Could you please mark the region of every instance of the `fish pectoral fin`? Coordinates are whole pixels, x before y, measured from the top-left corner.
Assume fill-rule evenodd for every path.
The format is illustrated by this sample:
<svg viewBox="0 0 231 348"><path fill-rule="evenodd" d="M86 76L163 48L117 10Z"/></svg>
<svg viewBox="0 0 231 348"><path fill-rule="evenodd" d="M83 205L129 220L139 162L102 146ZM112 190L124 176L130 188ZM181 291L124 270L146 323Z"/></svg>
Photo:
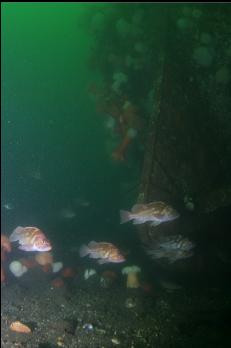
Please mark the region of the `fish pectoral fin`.
<svg viewBox="0 0 231 348"><path fill-rule="evenodd" d="M34 251L33 246L29 245L22 245L17 248L24 251Z"/></svg>
<svg viewBox="0 0 231 348"><path fill-rule="evenodd" d="M100 259L97 261L99 264L103 264L108 262L108 260L106 259Z"/></svg>
<svg viewBox="0 0 231 348"><path fill-rule="evenodd" d="M154 227L159 225L160 223L161 225L161 221L153 221L150 225Z"/></svg>
<svg viewBox="0 0 231 348"><path fill-rule="evenodd" d="M133 220L133 224L142 224L146 221L141 220Z"/></svg>
<svg viewBox="0 0 231 348"><path fill-rule="evenodd" d="M95 241L90 241L88 244L88 246L90 249L96 247L97 247L98 243Z"/></svg>
<svg viewBox="0 0 231 348"><path fill-rule="evenodd" d="M89 258L95 259L99 258L99 253L97 252L90 252L89 254Z"/></svg>

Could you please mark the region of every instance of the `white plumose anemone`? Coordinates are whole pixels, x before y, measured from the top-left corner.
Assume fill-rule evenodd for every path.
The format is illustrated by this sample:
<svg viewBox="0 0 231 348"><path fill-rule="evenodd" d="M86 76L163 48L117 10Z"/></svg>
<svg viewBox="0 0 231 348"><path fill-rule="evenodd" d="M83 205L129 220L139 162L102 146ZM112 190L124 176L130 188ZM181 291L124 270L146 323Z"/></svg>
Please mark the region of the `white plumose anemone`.
<svg viewBox="0 0 231 348"><path fill-rule="evenodd" d="M22 262L16 261L12 261L9 266L10 271L15 275L13 276L20 277L25 273L27 272L28 268L21 263Z"/></svg>
<svg viewBox="0 0 231 348"><path fill-rule="evenodd" d="M138 277L138 272L139 274L141 272L141 268L137 266L133 265L134 266L127 266L122 269L122 273L123 275L127 275L127 284L126 282L127 288L137 288L141 285L140 284Z"/></svg>
<svg viewBox="0 0 231 348"><path fill-rule="evenodd" d="M84 279L87 280L92 276L97 274L97 272L93 269L86 269L84 273Z"/></svg>
<svg viewBox="0 0 231 348"><path fill-rule="evenodd" d="M63 267L63 263L61 262L54 262L52 265L52 272L55 273L59 272Z"/></svg>

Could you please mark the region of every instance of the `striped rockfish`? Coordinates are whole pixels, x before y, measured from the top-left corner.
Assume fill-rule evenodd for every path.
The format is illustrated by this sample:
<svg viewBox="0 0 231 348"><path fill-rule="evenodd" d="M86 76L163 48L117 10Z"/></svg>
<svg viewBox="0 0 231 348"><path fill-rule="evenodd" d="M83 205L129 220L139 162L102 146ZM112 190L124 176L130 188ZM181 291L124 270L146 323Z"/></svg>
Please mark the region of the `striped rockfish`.
<svg viewBox="0 0 231 348"><path fill-rule="evenodd" d="M122 210L121 209L120 214L121 224L125 223L133 219L133 224L141 224L147 222L151 222L151 225L156 226L164 222L172 221L179 217L179 213L171 206L165 203L160 201L150 203L146 204L135 204L132 208L131 212Z"/></svg>
<svg viewBox="0 0 231 348"><path fill-rule="evenodd" d="M44 251L48 251L52 249L52 247L49 240L47 239L45 235L39 228L35 227L24 227L18 226L12 233L8 239L12 242L18 241L20 245L19 248L20 250L29 251L38 251L42 252Z"/></svg>

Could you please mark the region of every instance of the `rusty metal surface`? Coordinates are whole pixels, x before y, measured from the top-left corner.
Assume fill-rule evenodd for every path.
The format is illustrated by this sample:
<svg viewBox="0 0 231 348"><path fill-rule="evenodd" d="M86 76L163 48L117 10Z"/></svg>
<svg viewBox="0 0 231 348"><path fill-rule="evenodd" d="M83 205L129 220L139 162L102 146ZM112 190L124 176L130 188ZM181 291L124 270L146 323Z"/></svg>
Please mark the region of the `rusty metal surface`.
<svg viewBox="0 0 231 348"><path fill-rule="evenodd" d="M226 58L218 53L214 56L212 65L208 67L203 67L197 64L193 58L194 51L200 45L196 38L205 29L202 22L197 27L186 33L178 32L175 23L175 18L170 15L168 17L166 41L162 48L162 58L158 78L155 82L153 112L150 119L148 140L147 140L139 198L138 202L148 202L156 200L164 200L178 207L183 216L180 220L170 224L156 228L145 225L138 228L141 239L146 244L150 243L158 234L179 232L188 235L203 225L203 219L197 217L215 211L221 207L231 205L231 167L230 163L231 153L230 141L231 141L230 97L228 98L227 90L230 86L230 80L222 84L217 78L217 72L222 64L226 66ZM226 31L231 29L229 18L219 7L213 12L204 9L204 17L209 28L215 22L216 32L216 37L226 37ZM184 201L185 197L191 197L193 201L193 214L188 213ZM225 48L221 47L219 40L215 40L214 49L223 52ZM211 88L211 79L214 79L214 89Z"/></svg>

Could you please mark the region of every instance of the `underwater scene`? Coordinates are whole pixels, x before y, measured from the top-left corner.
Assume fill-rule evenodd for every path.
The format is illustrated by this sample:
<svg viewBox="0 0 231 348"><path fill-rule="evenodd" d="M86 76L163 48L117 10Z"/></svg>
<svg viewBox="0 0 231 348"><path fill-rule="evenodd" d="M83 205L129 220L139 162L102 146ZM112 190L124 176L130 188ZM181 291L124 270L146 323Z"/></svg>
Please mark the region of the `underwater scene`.
<svg viewBox="0 0 231 348"><path fill-rule="evenodd" d="M147 348L223 348L231 345L231 116L231 3L175 3L1 2L1 60L2 64L1 95L1 168L1 348L52 348Z"/></svg>

